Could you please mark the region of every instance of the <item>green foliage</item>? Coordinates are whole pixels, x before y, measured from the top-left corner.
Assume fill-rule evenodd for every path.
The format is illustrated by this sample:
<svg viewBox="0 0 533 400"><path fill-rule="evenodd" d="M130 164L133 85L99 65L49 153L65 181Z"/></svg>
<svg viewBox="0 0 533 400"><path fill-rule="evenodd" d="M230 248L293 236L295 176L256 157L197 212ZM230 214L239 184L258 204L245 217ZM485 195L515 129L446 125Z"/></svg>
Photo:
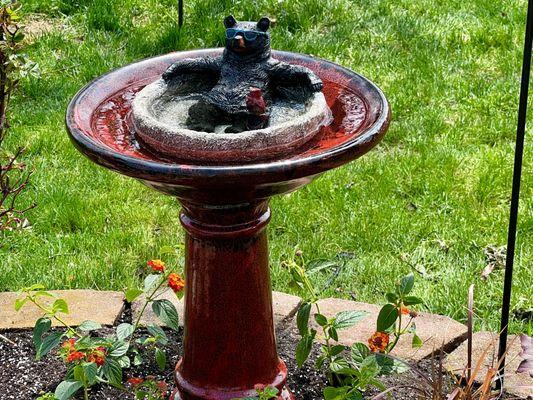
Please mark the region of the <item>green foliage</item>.
<svg viewBox="0 0 533 400"><path fill-rule="evenodd" d="M401 336L407 333L413 333L412 345L419 348L423 342L414 332L413 320L416 316L416 312L406 309L404 305L422 304L422 299L409 295L414 287L414 275L410 274L404 277L397 283L395 291L386 294L387 303L381 309L377 319L377 332L369 340L372 350L364 343L356 343L351 347L349 355L345 346L332 344L339 341L338 331L353 326L368 316L367 312L349 310L341 312L331 318L320 313L318 290L313 286L310 276L318 272L334 274L329 280L333 283L336 275L335 270L337 263L323 262L311 262L306 265L302 255L299 251L296 256L283 263L293 278L292 284L300 289L300 295L307 300L300 304L296 319L299 332L302 337L296 348L296 361L300 368L308 358L316 339L319 338L326 343L320 346L321 353L315 364L316 369L324 369L328 380L328 385L324 391L324 399L347 400L362 399L363 393L370 385L384 390L384 386L378 378L383 375L402 372L408 368L406 363L388 356L389 352L393 350ZM313 307L315 309L314 320L321 330L310 329L310 317ZM402 314L409 314L410 319L406 324L402 324ZM389 343L390 334L394 337L394 341Z"/></svg>
<svg viewBox="0 0 533 400"><path fill-rule="evenodd" d="M167 356L161 347L169 343L164 329L154 324L147 326L148 335L134 339L135 332L139 329L142 316L148 305L152 304L154 311L162 321L173 329L178 330L178 314L176 308L170 301L157 299L165 290L171 270L167 270L165 264L158 260L160 269L146 279L145 290L131 288L126 290L126 297L132 300L141 296L145 299L135 324L123 323L118 325L114 335L104 338L96 336L101 325L93 321L85 321L76 329L68 325L61 317L69 313L69 308L66 301L45 290L43 285L37 284L23 289L14 305L16 310L20 310L26 303L33 303L44 315L36 321L33 333L33 340L38 360L57 349L58 356L66 363L67 369L66 379L57 386L54 396L59 400L68 400L82 389L85 400L89 398L89 388L98 383L105 383L123 389L123 370L130 368L132 363L137 366L143 363L142 353L152 353L160 370L165 371ZM165 391L161 392L162 382L152 384L147 382L136 393L137 397L142 393L149 393L144 397L135 398L159 400ZM66 330L51 330L53 320L63 326ZM42 399L53 398L50 393L42 395ZM158 391L152 391L152 386L156 387ZM154 269L148 262L148 266Z"/></svg>
<svg viewBox="0 0 533 400"><path fill-rule="evenodd" d="M232 399L235 400L265 400L276 399L279 392L277 388L269 386L263 387L261 386L263 385L259 385L256 388L257 397L246 397L238 399Z"/></svg>

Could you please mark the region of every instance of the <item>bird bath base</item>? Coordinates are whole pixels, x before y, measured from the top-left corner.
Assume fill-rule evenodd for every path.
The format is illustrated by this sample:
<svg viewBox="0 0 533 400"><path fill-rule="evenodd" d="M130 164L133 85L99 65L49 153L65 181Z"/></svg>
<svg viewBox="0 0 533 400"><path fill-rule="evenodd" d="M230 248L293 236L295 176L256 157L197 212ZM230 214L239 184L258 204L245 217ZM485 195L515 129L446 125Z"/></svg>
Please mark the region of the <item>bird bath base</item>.
<svg viewBox="0 0 533 400"><path fill-rule="evenodd" d="M107 168L139 180L147 186L178 199L182 206L180 219L185 231L185 270L186 274L184 352L176 370L177 391L173 398L185 400L224 400L255 396L255 385L272 385L281 390L278 400L292 399L285 386L287 370L277 354L274 330L266 228L270 217L269 200L272 196L293 191L307 184L324 172L356 159L376 145L385 133L389 120L389 107L383 93L372 83L354 72L327 61L292 53L274 52L274 56L283 61L304 66L315 72L324 82L323 93L334 120L304 145L291 149L290 153L266 161L237 164L214 159L189 161L151 153L138 146L131 117L132 100L143 87L157 80L170 64L179 59L221 55L221 49L215 49L169 54L132 64L97 78L78 93L68 106L66 124L74 145L91 160Z"/></svg>

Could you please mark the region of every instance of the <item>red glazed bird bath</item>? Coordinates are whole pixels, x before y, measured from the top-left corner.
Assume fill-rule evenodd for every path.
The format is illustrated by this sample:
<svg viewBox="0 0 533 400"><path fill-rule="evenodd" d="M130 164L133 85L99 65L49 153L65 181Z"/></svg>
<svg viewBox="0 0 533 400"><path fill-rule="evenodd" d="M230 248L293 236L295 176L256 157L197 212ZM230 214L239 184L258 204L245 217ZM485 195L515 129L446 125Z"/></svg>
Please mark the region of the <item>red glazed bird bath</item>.
<svg viewBox="0 0 533 400"><path fill-rule="evenodd" d="M91 160L107 168L139 180L149 187L177 198L182 206L180 220L186 231L186 276L184 354L176 368L176 400L228 400L255 395L254 385L275 385L280 391L279 399L294 398L285 387L287 372L284 362L278 358L274 330L266 229L270 218L269 199L274 195L287 193L306 185L325 171L338 167L363 155L378 143L389 126L390 111L386 98L374 84L356 73L330 62L288 52L272 52L279 60L308 67L324 81L323 92L333 115L333 121L302 147L295 148L286 156L266 161L228 164L170 159L145 151L136 143L131 116L131 104L135 94L148 84L159 78L166 68L178 59L220 55L222 49L214 49L174 53L149 59L126 66L99 77L80 91L71 102L67 111L66 124L74 145Z"/></svg>

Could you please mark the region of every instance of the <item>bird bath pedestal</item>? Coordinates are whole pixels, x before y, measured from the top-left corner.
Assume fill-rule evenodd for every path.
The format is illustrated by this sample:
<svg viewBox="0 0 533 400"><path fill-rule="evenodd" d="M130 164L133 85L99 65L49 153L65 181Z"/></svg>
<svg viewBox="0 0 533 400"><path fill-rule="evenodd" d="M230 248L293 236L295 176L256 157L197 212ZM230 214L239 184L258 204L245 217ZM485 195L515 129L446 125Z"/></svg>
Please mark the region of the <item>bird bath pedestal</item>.
<svg viewBox="0 0 533 400"><path fill-rule="evenodd" d="M389 120L389 106L382 92L368 80L353 72L330 62L292 53L274 52L274 56L283 61L308 67L324 81L323 92L333 115L333 122L324 128L309 142L286 155L266 161L235 164L173 160L142 150L135 141L131 116L131 104L136 93L148 84L158 79L168 66L178 59L220 55L221 49L213 49L169 54L135 63L111 72L91 82L74 97L67 110L66 124L74 145L92 161L117 172L137 179L149 187L177 198L182 206L180 220L186 232L186 275L184 353L176 369L176 400L228 400L255 395L254 385L273 385L280 390L279 400L294 398L285 387L287 372L284 362L278 358L274 330L266 229L270 218L269 199L274 195L291 192L307 184L324 172L358 158L377 144L387 129Z"/></svg>

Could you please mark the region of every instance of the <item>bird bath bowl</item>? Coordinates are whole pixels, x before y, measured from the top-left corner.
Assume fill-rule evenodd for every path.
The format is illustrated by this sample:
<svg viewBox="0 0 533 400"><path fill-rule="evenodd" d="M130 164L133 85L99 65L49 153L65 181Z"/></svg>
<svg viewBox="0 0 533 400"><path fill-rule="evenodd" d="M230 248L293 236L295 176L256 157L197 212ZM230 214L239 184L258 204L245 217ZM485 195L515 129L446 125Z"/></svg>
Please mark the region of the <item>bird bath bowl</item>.
<svg viewBox="0 0 533 400"><path fill-rule="evenodd" d="M181 150L182 158L175 158L148 150L137 143L131 109L136 93L157 80L169 65L180 59L221 55L222 48L173 53L134 63L99 77L77 93L67 109L66 124L74 145L92 161L117 172L137 179L149 187L177 198L182 206L180 220L186 232L186 275L184 353L176 368L176 400L226 400L255 396L254 386L259 384L276 386L280 391L279 399L293 399L285 385L288 370L278 356L274 331L266 229L270 217L269 200L272 196L293 191L307 184L324 172L356 159L376 145L387 130L390 114L388 103L382 92L364 77L331 62L289 52L273 52L274 57L282 61L307 67L320 77L324 83L323 94L332 114L332 120L310 139L274 155L263 154L258 162L249 157L241 163L224 155L224 149L220 149L220 157L216 157L216 151L191 159Z"/></svg>

